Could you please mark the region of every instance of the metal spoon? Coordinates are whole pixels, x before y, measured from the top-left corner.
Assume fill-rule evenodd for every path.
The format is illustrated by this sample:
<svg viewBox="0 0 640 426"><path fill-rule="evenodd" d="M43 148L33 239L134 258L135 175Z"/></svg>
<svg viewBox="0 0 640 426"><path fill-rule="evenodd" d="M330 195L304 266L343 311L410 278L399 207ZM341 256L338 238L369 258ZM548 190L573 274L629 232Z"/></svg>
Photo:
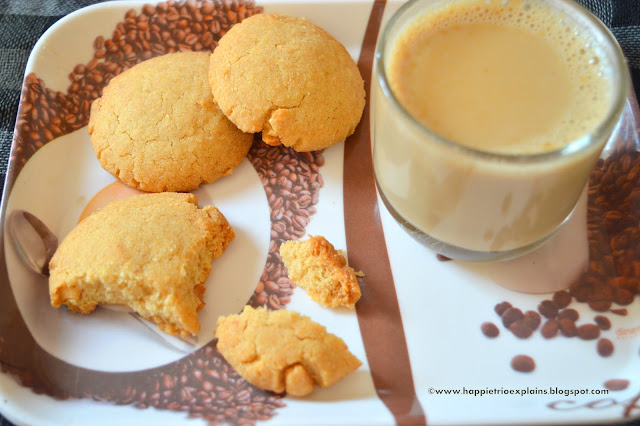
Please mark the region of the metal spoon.
<svg viewBox="0 0 640 426"><path fill-rule="evenodd" d="M11 239L20 257L24 262L28 266L35 272L45 277L49 277L49 262L56 250L58 245L58 239L48 228L44 223L31 213L21 210L14 210L9 217L8 228Z"/></svg>
<svg viewBox="0 0 640 426"><path fill-rule="evenodd" d="M8 221L8 231L12 242L17 251L19 256L28 267L36 273L45 277L49 277L49 263L58 246L58 239L53 233L42 221L32 214L23 210L13 210L9 216ZM113 304L104 304L100 307L113 311L126 312L174 348L186 353L190 353L196 349L197 339L193 337L178 337L167 334L158 329L154 323L145 319L125 306Z"/></svg>

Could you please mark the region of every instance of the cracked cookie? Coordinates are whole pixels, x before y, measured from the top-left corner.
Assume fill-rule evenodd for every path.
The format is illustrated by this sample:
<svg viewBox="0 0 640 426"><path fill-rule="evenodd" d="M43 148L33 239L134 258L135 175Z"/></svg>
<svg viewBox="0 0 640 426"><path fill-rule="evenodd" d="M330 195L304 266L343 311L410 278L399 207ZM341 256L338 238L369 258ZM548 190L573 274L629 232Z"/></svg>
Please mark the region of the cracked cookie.
<svg viewBox="0 0 640 426"><path fill-rule="evenodd" d="M322 236L312 236L306 241L287 241L280 246L280 255L288 271L289 278L300 287L304 288L309 296L315 301L326 307L346 306L352 308L361 296L361 291L357 280L355 271L347 265L345 257L335 250L334 246Z"/></svg>
<svg viewBox="0 0 640 426"><path fill-rule="evenodd" d="M186 52L169 54L147 60L113 78L105 88L101 97L95 100L92 105L88 130L95 153L103 168L129 186L148 192L179 191L189 191L231 173L247 154L253 139L252 135L241 132L221 112L213 101L207 78L210 53L202 52Z"/></svg>
<svg viewBox="0 0 640 426"><path fill-rule="evenodd" d="M297 151L311 151L326 148L344 139L353 133L362 115L365 103L364 82L355 63L346 50L336 39L319 27L301 18L282 15L259 14L243 20L222 37L211 58L209 80L215 101L227 117L243 131L252 133L261 132L263 141L271 145L283 144Z"/></svg>
<svg viewBox="0 0 640 426"><path fill-rule="evenodd" d="M170 334L195 335L200 327L196 312L205 305L201 298L205 289L204 284L210 272L212 260L222 254L234 237L233 229L216 207L208 206L198 210L196 195L186 193L162 193L138 195L111 203L81 221L63 240L50 262L49 292L52 306L59 307L64 304L73 312L88 314L100 304L119 304L128 306L146 319L156 322L161 330Z"/></svg>
<svg viewBox="0 0 640 426"><path fill-rule="evenodd" d="M257 387L279 393L285 392L295 396L304 396L313 392L314 383L322 387L328 387L357 369L362 363L351 354L343 340L336 336L327 332L325 327L298 313L290 311L268 311L263 308L254 309L247 305L241 314L218 318L216 333L218 350L242 377Z"/></svg>

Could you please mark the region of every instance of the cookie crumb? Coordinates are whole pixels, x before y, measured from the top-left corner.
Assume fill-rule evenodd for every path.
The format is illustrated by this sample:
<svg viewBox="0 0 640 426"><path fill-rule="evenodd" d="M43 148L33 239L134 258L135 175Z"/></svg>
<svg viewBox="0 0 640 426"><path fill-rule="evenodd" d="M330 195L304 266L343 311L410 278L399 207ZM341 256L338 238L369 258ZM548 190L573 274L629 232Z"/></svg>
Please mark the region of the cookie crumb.
<svg viewBox="0 0 640 426"><path fill-rule="evenodd" d="M307 294L315 301L326 307L346 306L352 309L361 296L361 292L354 269L348 266L345 257L338 252L331 243L321 236L312 236L306 241L287 241L280 246L280 255L288 271L289 278L295 283L306 290Z"/></svg>

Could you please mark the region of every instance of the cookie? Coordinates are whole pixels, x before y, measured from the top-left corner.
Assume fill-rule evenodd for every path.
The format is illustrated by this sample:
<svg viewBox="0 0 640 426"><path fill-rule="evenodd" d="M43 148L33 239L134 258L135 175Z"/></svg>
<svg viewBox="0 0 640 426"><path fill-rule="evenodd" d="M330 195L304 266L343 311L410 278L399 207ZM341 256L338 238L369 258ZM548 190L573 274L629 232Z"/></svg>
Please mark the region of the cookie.
<svg viewBox="0 0 640 426"><path fill-rule="evenodd" d="M95 153L103 168L127 185L148 192L177 191L188 191L230 174L246 155L252 143L252 136L242 132L225 117L214 103L207 80L210 52L185 52L168 54L142 62L112 79L105 88L102 96L92 103L88 130Z"/></svg>
<svg viewBox="0 0 640 426"><path fill-rule="evenodd" d="M259 14L243 20L222 37L211 58L209 78L214 98L224 114L244 132L262 132L262 140L271 145L283 144L297 151L311 151L326 148L344 139L353 133L362 115L365 103L364 82L355 63L346 50L336 39L319 27L301 18L282 15Z"/></svg>
<svg viewBox="0 0 640 426"><path fill-rule="evenodd" d="M138 195L111 203L80 222L63 240L50 262L49 292L52 306L58 307L64 304L73 312L88 314L100 304L121 304L129 307L146 319L156 322L161 330L170 334L195 335L200 329L196 311L204 305L202 298L205 282L210 272L212 260L222 254L234 237L234 233L226 219L217 208L210 205L198 210L196 195L185 193L162 193Z"/></svg>
<svg viewBox="0 0 640 426"><path fill-rule="evenodd" d="M288 241L282 244L280 248L281 258L288 271L289 278L300 287L304 288L309 296L315 301L326 307L346 306L352 308L361 296L361 291L357 280L355 271L347 265L345 257L335 250L334 246L322 236L312 236L306 241Z"/></svg>
<svg viewBox="0 0 640 426"><path fill-rule="evenodd" d="M348 375L360 366L361 362L350 353L345 343L338 337L327 332L325 327L298 313L290 311L268 311L263 308L255 309L247 305L241 314L218 318L216 333L218 339L217 348L224 357L242 377L259 388L279 393L285 392L295 396L305 396L313 391L314 383L322 387L328 387Z"/></svg>

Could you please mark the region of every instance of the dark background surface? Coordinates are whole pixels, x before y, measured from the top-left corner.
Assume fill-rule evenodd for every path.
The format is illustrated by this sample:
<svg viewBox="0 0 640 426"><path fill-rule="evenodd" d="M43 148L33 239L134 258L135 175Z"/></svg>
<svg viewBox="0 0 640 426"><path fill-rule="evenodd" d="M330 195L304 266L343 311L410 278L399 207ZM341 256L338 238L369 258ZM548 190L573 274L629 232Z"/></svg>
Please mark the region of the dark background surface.
<svg viewBox="0 0 640 426"><path fill-rule="evenodd" d="M10 149L26 62L33 47L39 38L51 25L64 16L82 7L101 2L94 0L0 0L0 175L1 179L0 184L4 185ZM640 28L640 0L578 0L603 21L610 29L619 42L628 61L636 94L640 93ZM0 426L12 425L0 415ZM640 426L640 419L629 424Z"/></svg>

